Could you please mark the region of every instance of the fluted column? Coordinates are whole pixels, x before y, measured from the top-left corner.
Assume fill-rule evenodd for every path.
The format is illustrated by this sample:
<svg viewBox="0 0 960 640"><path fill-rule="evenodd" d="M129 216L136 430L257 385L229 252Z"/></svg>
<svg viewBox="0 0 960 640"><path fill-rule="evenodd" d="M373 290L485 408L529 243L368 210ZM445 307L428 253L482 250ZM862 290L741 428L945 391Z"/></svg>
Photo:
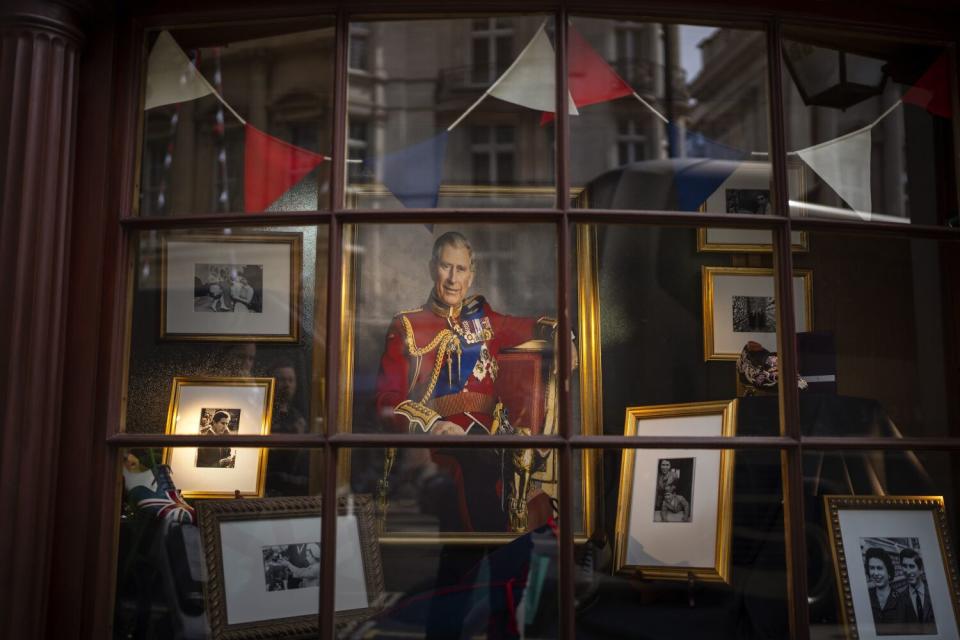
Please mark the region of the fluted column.
<svg viewBox="0 0 960 640"><path fill-rule="evenodd" d="M0 638L36 637L43 629L51 552L50 545L57 477L65 327L70 310L65 306L78 66L81 35L68 5L43 2L13 2L0 9L0 465L0 582L3 586L0 602Z"/></svg>

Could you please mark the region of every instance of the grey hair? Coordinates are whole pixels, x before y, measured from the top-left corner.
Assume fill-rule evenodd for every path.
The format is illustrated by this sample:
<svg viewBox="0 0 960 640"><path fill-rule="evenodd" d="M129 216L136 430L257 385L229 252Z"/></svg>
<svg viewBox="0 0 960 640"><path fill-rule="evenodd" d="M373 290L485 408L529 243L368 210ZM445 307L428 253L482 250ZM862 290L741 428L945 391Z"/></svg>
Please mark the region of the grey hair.
<svg viewBox="0 0 960 640"><path fill-rule="evenodd" d="M471 271L475 271L474 254L471 244L464 235L456 231L450 231L443 234L437 238L433 246L430 263L432 267L436 265L439 260L442 251L444 247L449 246L456 248L465 248L468 252L470 259L470 265Z"/></svg>

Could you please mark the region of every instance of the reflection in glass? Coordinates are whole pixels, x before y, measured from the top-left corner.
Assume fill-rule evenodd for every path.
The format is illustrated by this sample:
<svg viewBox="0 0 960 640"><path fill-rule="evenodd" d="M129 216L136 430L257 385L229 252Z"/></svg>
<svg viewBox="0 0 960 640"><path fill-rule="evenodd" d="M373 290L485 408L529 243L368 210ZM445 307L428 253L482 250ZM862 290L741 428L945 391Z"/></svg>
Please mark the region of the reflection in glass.
<svg viewBox="0 0 960 640"><path fill-rule="evenodd" d="M312 19L305 23L171 29L150 34L140 178L139 213L146 216L269 210L312 210L328 208L329 162L331 139L329 116L332 110L333 31L330 20ZM196 92L185 91L182 87L199 86Z"/></svg>
<svg viewBox="0 0 960 640"><path fill-rule="evenodd" d="M351 64L348 108L351 168L348 177L347 206L363 208L434 207L533 207L554 205L553 127L540 126L544 112L554 112L555 88L552 18L537 15L462 19L355 22L351 24L351 53L368 65L362 72ZM410 55L412 41L422 55Z"/></svg>
<svg viewBox="0 0 960 640"><path fill-rule="evenodd" d="M789 166L799 172L801 179L790 181L790 215L851 220L940 225L957 225L957 215L952 164L952 130L950 107L950 71L946 53L939 48L850 34L790 29L783 46L786 73L784 94Z"/></svg>
<svg viewBox="0 0 960 640"><path fill-rule="evenodd" d="M585 189L577 204L594 208L679 210L771 215L771 174L768 161L768 120L765 37L762 31L578 17L571 20L569 45L570 91L580 113L571 118L571 184Z"/></svg>
<svg viewBox="0 0 960 640"><path fill-rule="evenodd" d="M129 369L123 430L135 433L164 433L175 377L207 378L271 378L275 380L272 433L306 433L314 430L322 412L316 400L323 369L327 243L327 227L298 227L290 228L241 228L213 230L142 231L134 239L134 263L129 334ZM182 251L170 251L171 247L190 247ZM249 292L249 303L241 302Z"/></svg>

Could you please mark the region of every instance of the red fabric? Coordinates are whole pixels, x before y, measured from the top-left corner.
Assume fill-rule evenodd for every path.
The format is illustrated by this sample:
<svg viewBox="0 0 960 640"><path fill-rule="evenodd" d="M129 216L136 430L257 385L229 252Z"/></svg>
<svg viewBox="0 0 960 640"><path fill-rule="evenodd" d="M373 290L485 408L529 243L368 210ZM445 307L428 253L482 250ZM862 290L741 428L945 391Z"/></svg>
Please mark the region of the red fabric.
<svg viewBox="0 0 960 640"><path fill-rule="evenodd" d="M943 53L922 76L915 85L910 88L903 97L902 101L907 104L912 104L924 108L932 114L949 119L952 112L950 102L949 75L949 67L947 54Z"/></svg>
<svg viewBox="0 0 960 640"><path fill-rule="evenodd" d="M633 94L633 89L607 63L571 25L568 32L569 37L568 50L568 81L570 94L577 108L608 101ZM551 122L554 118L554 113L544 112L541 118L541 125Z"/></svg>
<svg viewBox="0 0 960 640"><path fill-rule="evenodd" d="M244 211L250 214L263 211L317 166L325 160L324 156L300 148L260 131L248 123L245 127L244 194Z"/></svg>

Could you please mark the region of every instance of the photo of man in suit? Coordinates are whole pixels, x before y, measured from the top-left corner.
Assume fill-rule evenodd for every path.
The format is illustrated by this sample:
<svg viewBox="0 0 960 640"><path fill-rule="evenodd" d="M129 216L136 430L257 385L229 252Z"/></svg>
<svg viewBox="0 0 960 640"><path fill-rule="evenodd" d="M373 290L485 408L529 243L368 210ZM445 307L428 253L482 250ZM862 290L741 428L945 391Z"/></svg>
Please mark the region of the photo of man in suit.
<svg viewBox="0 0 960 640"><path fill-rule="evenodd" d="M901 631L904 635L933 635L937 633L937 627L932 606L930 593L925 577L922 558L915 549L906 548L901 550L899 556L902 570L907 582L906 586L899 594L900 619L902 624Z"/></svg>

